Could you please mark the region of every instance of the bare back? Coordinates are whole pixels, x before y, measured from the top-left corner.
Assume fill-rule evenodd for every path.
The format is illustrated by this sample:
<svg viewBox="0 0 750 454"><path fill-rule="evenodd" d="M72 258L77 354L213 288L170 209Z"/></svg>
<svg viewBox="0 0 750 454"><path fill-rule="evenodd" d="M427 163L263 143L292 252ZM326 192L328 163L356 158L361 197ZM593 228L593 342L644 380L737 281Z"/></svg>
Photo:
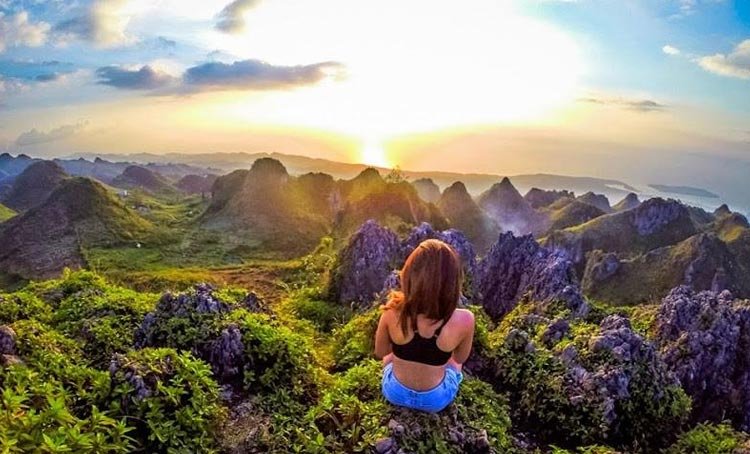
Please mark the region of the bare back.
<svg viewBox="0 0 750 454"><path fill-rule="evenodd" d="M410 324L405 336L399 322L400 312L396 308L383 311L376 335L376 356L380 357L393 362L393 370L396 377L403 385L418 391L431 389L438 385L443 379L446 365L436 366L405 360L392 355L392 344L406 344L414 338L414 332ZM436 341L438 348L443 351L452 353L449 363L453 363L454 367L458 367L465 362L469 355L474 333L474 316L470 311L463 309L456 309L440 331ZM420 315L417 319L417 329L421 337L430 339L441 325L441 320L429 320Z"/></svg>

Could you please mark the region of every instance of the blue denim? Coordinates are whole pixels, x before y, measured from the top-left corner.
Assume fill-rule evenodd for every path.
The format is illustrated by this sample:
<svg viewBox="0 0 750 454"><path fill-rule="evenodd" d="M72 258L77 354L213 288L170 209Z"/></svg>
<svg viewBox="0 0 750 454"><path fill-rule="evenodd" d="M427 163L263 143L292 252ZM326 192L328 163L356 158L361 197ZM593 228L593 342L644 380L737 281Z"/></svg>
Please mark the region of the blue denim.
<svg viewBox="0 0 750 454"><path fill-rule="evenodd" d="M463 379L463 374L450 366L446 366L443 380L434 388L424 391L415 391L400 383L393 372L393 364L389 363L383 368L382 391L384 396L391 404L425 412L436 413L447 407L456 397L460 384Z"/></svg>

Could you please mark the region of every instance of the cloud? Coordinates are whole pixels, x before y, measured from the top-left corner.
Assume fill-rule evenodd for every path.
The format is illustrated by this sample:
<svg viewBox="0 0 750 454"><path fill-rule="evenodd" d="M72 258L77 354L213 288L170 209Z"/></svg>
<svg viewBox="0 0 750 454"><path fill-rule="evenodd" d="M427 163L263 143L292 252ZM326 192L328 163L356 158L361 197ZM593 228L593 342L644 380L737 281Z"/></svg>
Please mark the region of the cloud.
<svg viewBox="0 0 750 454"><path fill-rule="evenodd" d="M681 53L680 49L677 48L671 45L668 44L662 47L663 54L664 53L673 56L680 55Z"/></svg>
<svg viewBox="0 0 750 454"><path fill-rule="evenodd" d="M33 23L29 21L29 17L27 11L21 11L11 16L7 16L0 12L0 53L9 47L23 46L36 47L43 45L47 40L50 25L44 22Z"/></svg>
<svg viewBox="0 0 750 454"><path fill-rule="evenodd" d="M126 29L130 18L122 11L128 0L95 0L88 7L75 16L57 24L54 28L57 37L61 43L76 39L90 42L97 46L107 48L133 43L134 39L126 34Z"/></svg>
<svg viewBox="0 0 750 454"><path fill-rule="evenodd" d="M75 69L73 64L53 61L16 60L12 59L10 60L0 60L0 76L8 77L26 81L50 82L62 79L65 76L73 73Z"/></svg>
<svg viewBox="0 0 750 454"><path fill-rule="evenodd" d="M579 98L579 102L582 102L601 105L607 105L620 107L628 110L632 110L640 112L647 112L662 111L668 109L668 106L649 99L632 99L612 97L592 97Z"/></svg>
<svg viewBox="0 0 750 454"><path fill-rule="evenodd" d="M246 12L257 6L260 2L260 0L235 0L224 7L217 17L216 29L226 33L236 34L244 31L246 25L244 16Z"/></svg>
<svg viewBox="0 0 750 454"><path fill-rule="evenodd" d="M106 85L121 89L136 90L150 90L163 87L174 81L174 77L164 72L155 69L148 65L144 65L139 69L128 69L117 66L111 66L101 67L96 70L96 74L99 78L97 84Z"/></svg>
<svg viewBox="0 0 750 454"><path fill-rule="evenodd" d="M19 146L23 147L24 146L34 145L52 142L65 139L74 135L81 131L88 124L84 122L70 125L64 125L46 132L40 131L35 128L19 135L15 142Z"/></svg>
<svg viewBox="0 0 750 454"><path fill-rule="evenodd" d="M340 76L343 70L343 65L337 62L324 62L307 65L287 66L276 66L260 60L243 60L229 64L218 62L210 62L189 68L183 76L184 83L190 87L208 90L238 89L245 90L267 90L291 88L315 84L331 76L336 77Z"/></svg>
<svg viewBox="0 0 750 454"><path fill-rule="evenodd" d="M727 54L718 53L714 55L701 57L696 60L699 65L705 70L718 75L743 79L750 79L750 39L747 39L736 46L731 53Z"/></svg>

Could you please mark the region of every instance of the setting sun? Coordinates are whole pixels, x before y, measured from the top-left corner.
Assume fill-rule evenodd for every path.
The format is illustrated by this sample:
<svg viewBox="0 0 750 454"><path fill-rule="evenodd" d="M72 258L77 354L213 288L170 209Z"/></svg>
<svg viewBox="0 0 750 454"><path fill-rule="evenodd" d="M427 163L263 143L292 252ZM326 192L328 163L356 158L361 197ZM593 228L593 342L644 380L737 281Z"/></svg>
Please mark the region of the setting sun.
<svg viewBox="0 0 750 454"><path fill-rule="evenodd" d="M387 158L386 153L381 143L370 139L363 141L361 152L361 161L365 164L378 167L382 167L386 168L391 166Z"/></svg>

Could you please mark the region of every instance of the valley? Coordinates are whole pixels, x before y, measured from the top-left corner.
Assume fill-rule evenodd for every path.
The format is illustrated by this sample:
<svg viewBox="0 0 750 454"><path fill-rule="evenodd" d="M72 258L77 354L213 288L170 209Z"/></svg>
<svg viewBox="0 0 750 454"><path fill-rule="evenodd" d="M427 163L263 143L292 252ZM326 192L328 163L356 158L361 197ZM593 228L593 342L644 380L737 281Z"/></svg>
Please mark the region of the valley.
<svg viewBox="0 0 750 454"><path fill-rule="evenodd" d="M596 191L614 185L636 191L625 183L590 178L427 175L405 171L341 166L343 174L328 174L330 161L315 170L308 161L261 156L246 164L208 166L205 157L186 162L114 162L100 158L50 161L2 154L0 163L0 383L4 387L0 440L20 452L38 445L81 452L496 452L501 453L736 452L749 447L750 397L748 390L750 338L750 226L746 217L724 205L710 211L675 200L622 191L616 199ZM442 239L460 254L466 274L462 302L474 312L479 327L458 401L435 417L390 407L379 395L380 365L371 358L379 305L399 283L395 272L421 240Z"/></svg>

